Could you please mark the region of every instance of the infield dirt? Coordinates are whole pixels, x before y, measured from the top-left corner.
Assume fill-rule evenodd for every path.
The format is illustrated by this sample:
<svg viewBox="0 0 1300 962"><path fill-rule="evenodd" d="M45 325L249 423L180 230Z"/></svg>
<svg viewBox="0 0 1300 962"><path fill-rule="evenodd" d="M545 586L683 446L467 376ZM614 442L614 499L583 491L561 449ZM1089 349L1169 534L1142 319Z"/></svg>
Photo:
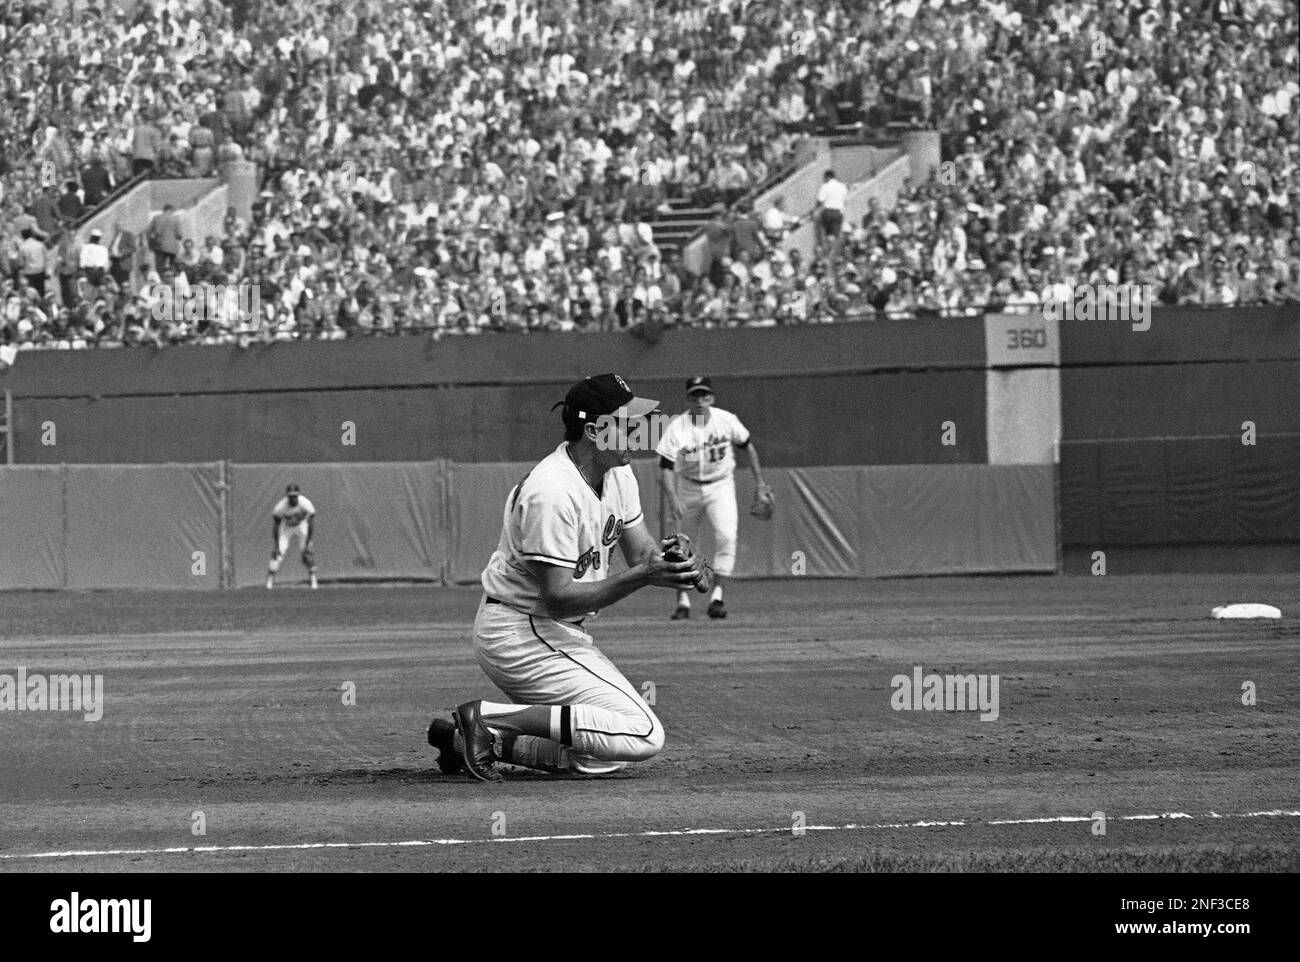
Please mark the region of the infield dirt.
<svg viewBox="0 0 1300 962"><path fill-rule="evenodd" d="M1300 582L1295 577L1234 575L956 578L882 581L735 582L728 590L729 619L670 622L671 592L646 590L588 623L601 648L653 699L669 737L660 757L612 778L586 779L520 774L496 787L438 773L423 734L430 717L464 699L495 695L473 660L468 631L480 592L470 588L324 586L320 591L4 593L0 669L104 674L104 714L97 723L59 712L0 712L0 871L623 870L1295 870L1300 867ZM981 722L978 712L893 711L891 679L919 667L941 674L991 674L1000 678L998 720ZM1259 600L1282 608L1281 622L1213 622L1212 605ZM1242 704L1246 682L1253 682L1256 704Z"/></svg>

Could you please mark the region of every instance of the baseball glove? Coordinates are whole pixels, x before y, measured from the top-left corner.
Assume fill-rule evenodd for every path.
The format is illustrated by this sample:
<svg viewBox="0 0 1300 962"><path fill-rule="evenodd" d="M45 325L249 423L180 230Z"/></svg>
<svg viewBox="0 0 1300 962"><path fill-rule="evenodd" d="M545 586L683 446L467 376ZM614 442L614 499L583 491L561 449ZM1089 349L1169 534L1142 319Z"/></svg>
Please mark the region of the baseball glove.
<svg viewBox="0 0 1300 962"><path fill-rule="evenodd" d="M749 512L751 516L764 521L769 521L773 517L775 508L775 501L772 489L767 484L759 484L756 489L753 502Z"/></svg>
<svg viewBox="0 0 1300 962"><path fill-rule="evenodd" d="M309 569L315 568L315 556L313 550L309 548L303 548L301 555L301 559L304 565Z"/></svg>
<svg viewBox="0 0 1300 962"><path fill-rule="evenodd" d="M695 589L701 593L707 593L712 590L714 574L712 567L705 559L696 557L689 536L679 533L672 536L672 543L664 548L664 557L672 562L694 561L701 572L694 583Z"/></svg>

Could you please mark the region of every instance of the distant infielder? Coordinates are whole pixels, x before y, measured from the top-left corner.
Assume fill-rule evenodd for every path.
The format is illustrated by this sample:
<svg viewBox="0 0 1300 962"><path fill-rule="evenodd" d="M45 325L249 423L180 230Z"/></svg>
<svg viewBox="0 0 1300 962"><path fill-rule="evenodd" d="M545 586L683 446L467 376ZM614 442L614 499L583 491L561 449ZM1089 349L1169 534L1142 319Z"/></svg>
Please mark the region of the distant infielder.
<svg viewBox="0 0 1300 962"><path fill-rule="evenodd" d="M760 514L757 500L751 513L770 519L771 492L762 479L758 454L748 431L736 415L714 406L714 395L709 377L696 375L687 382L688 411L673 418L662 435L656 451L660 458L660 482L666 498L667 530L680 530L698 541L700 521L706 517L715 535L714 586L707 614L711 618L726 618L722 581L734 570L737 546L738 513L734 477L735 463L733 447L747 450L759 501L766 500L768 507L765 515ZM690 593L679 590L673 621L690 617Z"/></svg>
<svg viewBox="0 0 1300 962"><path fill-rule="evenodd" d="M693 557L675 561L664 558L672 539L657 543L646 530L635 475L629 466L627 426L655 411L658 401L636 397L621 376L609 374L584 379L570 389L563 404L565 440L514 487L507 498L499 544L481 577L484 592L474 623L474 649L481 668L512 703L471 700L456 707L452 721L436 717L428 728L428 741L440 750L438 765L447 774L466 768L478 779L500 781L497 761L555 773L605 774L657 755L664 743L664 728L637 689L596 646L582 624L599 610L648 585L675 588L691 585L701 574ZM603 439L596 421L612 417L625 430L613 444ZM614 576L609 573L615 545L620 546L628 567Z"/></svg>
<svg viewBox="0 0 1300 962"><path fill-rule="evenodd" d="M273 549L269 563L266 589L273 589L275 576L292 541L296 538L301 545L301 559L309 574L311 589L318 588L315 558L312 546L314 530L315 508L310 500L301 495L297 484L289 484L286 489L285 496L273 508Z"/></svg>

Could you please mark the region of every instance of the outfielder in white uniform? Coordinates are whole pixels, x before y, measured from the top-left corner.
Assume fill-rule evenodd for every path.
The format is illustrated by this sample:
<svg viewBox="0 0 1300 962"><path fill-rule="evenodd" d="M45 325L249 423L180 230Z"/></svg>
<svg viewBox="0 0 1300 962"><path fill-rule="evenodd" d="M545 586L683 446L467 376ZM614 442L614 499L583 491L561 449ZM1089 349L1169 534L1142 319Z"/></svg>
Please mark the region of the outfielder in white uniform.
<svg viewBox="0 0 1300 962"><path fill-rule="evenodd" d="M474 621L474 647L479 665L511 702L468 701L455 708L452 722L436 717L429 727L428 741L440 750L439 765L445 773L459 771L462 765L483 781L499 781L498 762L556 773L604 774L656 755L664 744L664 728L637 689L596 646L583 624L600 609L648 585L676 588L690 585L700 574L694 560L669 562L662 552L669 541L658 543L647 532L627 449L628 424L651 414L659 402L636 397L621 376L609 374L584 379L569 391L564 403L565 441L514 486L505 504L500 541L481 578L485 593ZM612 417L625 428L616 446L604 440L595 421ZM610 576L614 546L621 547L628 568Z"/></svg>
<svg viewBox="0 0 1300 962"><path fill-rule="evenodd" d="M314 530L315 507L310 500L301 495L298 485L289 484L286 489L285 496L273 507L273 549L268 567L266 589L273 589L275 577L292 542L296 539L301 547L301 558L309 573L310 587L315 590L318 586L316 565L312 545Z"/></svg>
<svg viewBox="0 0 1300 962"><path fill-rule="evenodd" d="M723 596L723 582L734 570L737 546L738 511L734 479L736 460L732 448L747 449L756 485L763 486L758 453L747 429L736 415L714 406L714 396L710 378L696 375L687 382L688 411L673 418L662 435L656 451L660 458L660 479L666 502L666 530L680 530L698 541L700 521L706 517L714 533L714 585L708 610L709 618L726 618ZM673 621L690 617L690 592L679 591Z"/></svg>

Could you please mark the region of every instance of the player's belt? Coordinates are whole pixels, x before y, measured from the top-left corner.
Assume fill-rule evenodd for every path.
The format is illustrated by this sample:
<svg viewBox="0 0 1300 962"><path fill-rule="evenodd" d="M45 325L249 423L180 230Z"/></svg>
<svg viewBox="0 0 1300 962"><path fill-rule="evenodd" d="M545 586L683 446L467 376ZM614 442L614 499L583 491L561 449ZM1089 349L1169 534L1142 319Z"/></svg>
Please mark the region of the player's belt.
<svg viewBox="0 0 1300 962"><path fill-rule="evenodd" d="M698 479L683 475L686 480L698 485L705 485L714 483L725 479L730 476L720 476L720 477L707 480Z"/></svg>

